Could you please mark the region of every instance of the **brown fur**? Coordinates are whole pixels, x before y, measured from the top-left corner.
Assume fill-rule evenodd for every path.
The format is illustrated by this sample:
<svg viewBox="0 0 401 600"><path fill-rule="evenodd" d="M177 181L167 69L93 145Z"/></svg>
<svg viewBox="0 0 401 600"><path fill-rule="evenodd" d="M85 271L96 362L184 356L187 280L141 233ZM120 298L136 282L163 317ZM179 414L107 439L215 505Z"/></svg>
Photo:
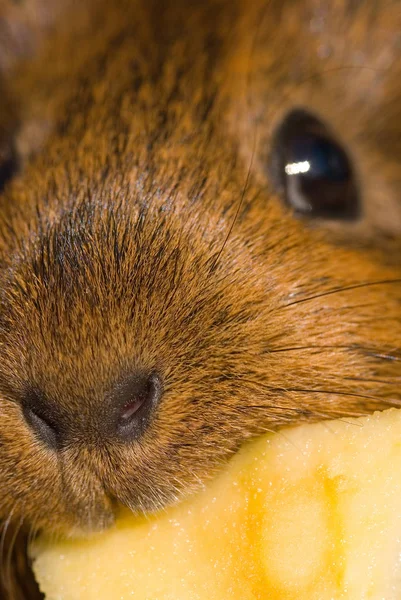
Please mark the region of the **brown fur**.
<svg viewBox="0 0 401 600"><path fill-rule="evenodd" d="M1 199L0 272L0 518L26 530L83 533L104 527L113 521L116 500L138 511L154 510L198 489L249 436L306 421L359 415L400 403L401 355L400 173L401 120L400 2L344 0L196 1L90 0L73 3L73 18L64 20L31 60L4 71L8 92L18 100L19 129L15 138L24 162L21 174L6 189ZM351 154L362 190L364 216L356 226L296 220L275 192L267 170L273 132L290 108L307 108L327 123ZM100 438L98 424L107 409L104 398L114 383L137 368L161 371L166 386L156 417L138 443L122 444ZM40 389L70 425L69 444L56 454L36 440L21 414L20 401L29 386ZM35 596L13 584L2 595L12 599Z"/></svg>

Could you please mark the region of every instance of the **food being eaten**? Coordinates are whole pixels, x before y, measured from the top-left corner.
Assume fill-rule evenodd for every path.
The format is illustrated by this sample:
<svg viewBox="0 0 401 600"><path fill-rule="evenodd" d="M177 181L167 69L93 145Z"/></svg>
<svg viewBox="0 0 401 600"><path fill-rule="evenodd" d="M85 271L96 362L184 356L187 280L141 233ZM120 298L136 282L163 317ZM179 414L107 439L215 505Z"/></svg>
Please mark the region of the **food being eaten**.
<svg viewBox="0 0 401 600"><path fill-rule="evenodd" d="M125 513L110 530L85 540L38 539L32 549L36 576L47 600L255 600L324 600L401 599L401 410L392 409L369 417L302 426L279 433L267 435L245 446L213 482L195 497L154 516L134 517Z"/></svg>

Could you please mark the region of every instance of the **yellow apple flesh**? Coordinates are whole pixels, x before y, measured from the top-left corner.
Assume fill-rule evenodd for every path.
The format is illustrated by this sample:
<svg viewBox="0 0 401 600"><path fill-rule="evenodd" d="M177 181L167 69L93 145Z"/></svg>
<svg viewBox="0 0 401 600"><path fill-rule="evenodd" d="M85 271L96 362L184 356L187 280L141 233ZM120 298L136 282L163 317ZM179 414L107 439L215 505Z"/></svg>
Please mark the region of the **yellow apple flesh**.
<svg viewBox="0 0 401 600"><path fill-rule="evenodd" d="M117 522L115 527L88 540L38 540L32 550L36 577L48 600L389 600L401 600L401 410L392 409L369 417L302 426L280 433L267 435L246 445L206 489L187 501L151 517L137 518L125 513Z"/></svg>

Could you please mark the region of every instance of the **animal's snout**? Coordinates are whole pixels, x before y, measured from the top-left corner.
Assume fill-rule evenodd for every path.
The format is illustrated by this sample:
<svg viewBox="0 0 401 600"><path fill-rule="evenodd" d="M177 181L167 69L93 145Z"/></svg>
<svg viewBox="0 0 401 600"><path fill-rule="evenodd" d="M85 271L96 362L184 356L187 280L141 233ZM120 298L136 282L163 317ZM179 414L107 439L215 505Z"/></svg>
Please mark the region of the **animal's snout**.
<svg viewBox="0 0 401 600"><path fill-rule="evenodd" d="M71 414L67 417L55 404L50 402L43 394L32 390L27 394L23 404L23 414L29 426L39 440L54 449L72 443L77 431L81 432L84 439L90 440L96 431L96 440L129 442L139 438L145 430L160 401L163 391L162 378L155 372L148 373L137 372L115 383L100 402L93 402L89 412L84 415L77 414L75 423Z"/></svg>

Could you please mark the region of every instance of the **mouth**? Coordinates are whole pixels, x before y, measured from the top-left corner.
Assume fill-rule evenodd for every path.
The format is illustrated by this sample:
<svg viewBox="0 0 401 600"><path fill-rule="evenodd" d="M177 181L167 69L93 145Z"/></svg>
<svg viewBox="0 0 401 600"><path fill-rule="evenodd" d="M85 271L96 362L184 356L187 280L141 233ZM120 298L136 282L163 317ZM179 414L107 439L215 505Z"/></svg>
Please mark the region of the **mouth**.
<svg viewBox="0 0 401 600"><path fill-rule="evenodd" d="M56 514L44 514L35 528L36 532L53 535L57 537L68 538L76 538L80 539L87 538L102 532L112 527L121 511L121 505L117 500L109 496L105 495L103 501L95 504L91 504L88 498L82 498L81 502L77 503L66 503L65 518L60 515L58 519Z"/></svg>
<svg viewBox="0 0 401 600"><path fill-rule="evenodd" d="M115 498L111 496L106 496L107 500L105 505L92 512L88 511L85 515L81 513L78 522L68 531L68 537L82 537L86 538L95 535L112 527L121 511L121 503Z"/></svg>

